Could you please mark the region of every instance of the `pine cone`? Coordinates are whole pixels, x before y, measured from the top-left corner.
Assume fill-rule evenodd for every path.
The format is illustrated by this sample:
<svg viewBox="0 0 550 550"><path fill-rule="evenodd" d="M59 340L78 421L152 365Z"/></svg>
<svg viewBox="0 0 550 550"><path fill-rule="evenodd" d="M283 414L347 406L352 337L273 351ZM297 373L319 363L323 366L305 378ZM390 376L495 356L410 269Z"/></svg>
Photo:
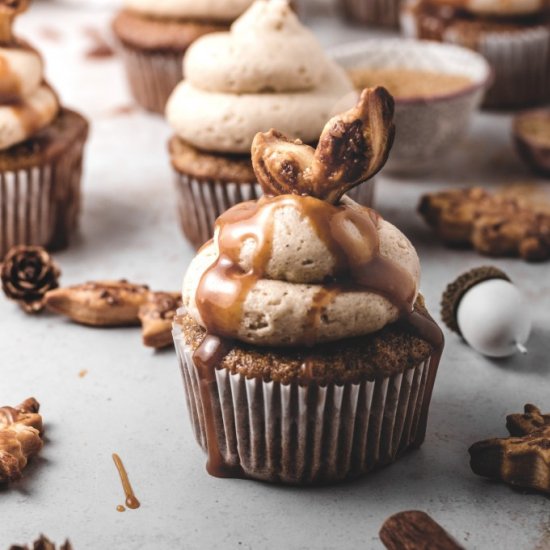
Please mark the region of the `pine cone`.
<svg viewBox="0 0 550 550"><path fill-rule="evenodd" d="M41 311L44 306L44 297L47 291L58 288L58 278L61 272L48 253L42 247L26 246L16 246L9 250L1 266L0 275L3 291L8 298L18 302L26 312L33 313Z"/></svg>

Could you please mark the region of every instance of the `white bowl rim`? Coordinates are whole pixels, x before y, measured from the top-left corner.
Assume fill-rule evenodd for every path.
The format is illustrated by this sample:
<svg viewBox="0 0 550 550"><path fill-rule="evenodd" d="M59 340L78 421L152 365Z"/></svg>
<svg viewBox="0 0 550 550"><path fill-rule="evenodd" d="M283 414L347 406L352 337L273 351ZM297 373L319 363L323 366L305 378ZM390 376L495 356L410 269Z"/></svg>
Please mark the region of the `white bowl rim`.
<svg viewBox="0 0 550 550"><path fill-rule="evenodd" d="M327 49L327 55L338 63L338 57L343 57L352 54L359 54L367 48L371 50L379 47L406 47L411 45L415 47L435 47L448 52L458 52L469 57L484 68L485 76L470 85L451 93L428 96L419 96L400 99L394 98L395 103L402 105L421 103L445 101L455 99L459 97L469 95L481 89L488 89L494 80L494 71L484 56L472 50L456 45L443 43L431 40L423 40L404 38L367 38L337 45Z"/></svg>

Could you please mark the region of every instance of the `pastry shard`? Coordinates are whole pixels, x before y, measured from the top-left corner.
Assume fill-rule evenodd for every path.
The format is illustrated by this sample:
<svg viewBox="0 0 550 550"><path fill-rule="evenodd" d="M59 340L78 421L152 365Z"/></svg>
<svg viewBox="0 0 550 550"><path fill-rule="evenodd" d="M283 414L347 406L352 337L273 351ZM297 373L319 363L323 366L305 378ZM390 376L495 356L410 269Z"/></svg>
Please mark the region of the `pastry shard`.
<svg viewBox="0 0 550 550"><path fill-rule="evenodd" d="M52 550L56 550L57 546L42 534L32 545L32 549L28 545L23 546L19 545L12 545L9 550ZM68 540L63 544L59 547L59 550L72 550L72 546Z"/></svg>
<svg viewBox="0 0 550 550"><path fill-rule="evenodd" d="M104 281L90 282L80 285L52 290L47 293L45 297L46 308L53 312L65 315L74 321L82 324L101 327L134 325L139 324L138 311L148 298L150 291L146 285L133 284L125 280L118 281Z"/></svg>
<svg viewBox="0 0 550 550"><path fill-rule="evenodd" d="M462 548L445 530L426 513L419 511L407 511L393 515L384 522L379 534L382 542L388 550L461 550Z"/></svg>
<svg viewBox="0 0 550 550"><path fill-rule="evenodd" d="M139 318L142 324L142 337L144 345L158 349L173 345L172 330L172 322L176 314L178 308L182 307L182 301L180 293L158 292L153 292L146 303L139 308Z"/></svg>
<svg viewBox="0 0 550 550"><path fill-rule="evenodd" d="M29 459L40 451L43 445L41 437L43 429L42 418L38 413L39 405L35 398L30 398L16 407L0 407L0 483L5 483L17 480L21 478L22 471L25 467Z"/></svg>
<svg viewBox="0 0 550 550"><path fill-rule="evenodd" d="M265 195L299 194L312 196L336 204L342 196L352 188L374 176L384 166L392 145L395 132L393 121L394 104L392 96L383 88L364 89L357 105L350 110L333 118L325 125L316 149L299 141L290 140L275 130L257 134L252 145L252 159L254 170Z"/></svg>
<svg viewBox="0 0 550 550"><path fill-rule="evenodd" d="M481 253L493 256L518 256L528 261L543 261L550 258L550 214L540 210L533 204L520 198L502 194L491 194L480 188L463 189L423 195L418 209L428 224L433 227L437 234L446 244L456 246L471 246Z"/></svg>
<svg viewBox="0 0 550 550"><path fill-rule="evenodd" d="M499 479L514 486L550 493L550 415L542 415L537 407L530 405L525 405L525 414L511 415L507 417L507 426L510 433L516 437L490 439L476 443L469 448L471 469L478 475L494 479Z"/></svg>

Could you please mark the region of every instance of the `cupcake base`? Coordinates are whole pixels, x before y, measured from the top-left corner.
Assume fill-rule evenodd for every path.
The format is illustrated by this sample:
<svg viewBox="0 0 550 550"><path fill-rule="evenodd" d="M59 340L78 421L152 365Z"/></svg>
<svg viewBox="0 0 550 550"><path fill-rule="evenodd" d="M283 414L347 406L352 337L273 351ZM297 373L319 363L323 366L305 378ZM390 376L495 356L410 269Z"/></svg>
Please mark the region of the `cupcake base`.
<svg viewBox="0 0 550 550"><path fill-rule="evenodd" d="M172 163L175 173L175 182L180 225L185 236L191 243L197 249L213 236L215 221L224 211L241 202L258 199L263 193L256 179L249 156L216 155L202 152L175 137L170 140L169 147ZM373 206L375 182L371 180L351 190L347 195L355 201L365 206Z"/></svg>
<svg viewBox="0 0 550 550"><path fill-rule="evenodd" d="M303 380L283 381L251 376L222 367L213 369L210 379L197 366L194 355L197 348L181 326L181 318L175 322L173 335L183 376L189 413L197 442L209 457L207 471L219 477L241 477L288 484L309 484L330 483L356 477L391 463L408 450L420 446L424 440L429 406L442 346L412 365L405 364L399 370L388 369L360 380L321 382L312 378L305 384Z"/></svg>
<svg viewBox="0 0 550 550"><path fill-rule="evenodd" d="M370 25L376 26L399 27L399 14L402 0L341 0L341 5L346 15L350 21Z"/></svg>
<svg viewBox="0 0 550 550"><path fill-rule="evenodd" d="M81 115L67 109L62 109L55 121L29 140L0 153L0 258L12 247L17 244L40 245L53 250L66 247L72 233L76 227L80 210L80 188L84 145L88 134L88 123Z"/></svg>

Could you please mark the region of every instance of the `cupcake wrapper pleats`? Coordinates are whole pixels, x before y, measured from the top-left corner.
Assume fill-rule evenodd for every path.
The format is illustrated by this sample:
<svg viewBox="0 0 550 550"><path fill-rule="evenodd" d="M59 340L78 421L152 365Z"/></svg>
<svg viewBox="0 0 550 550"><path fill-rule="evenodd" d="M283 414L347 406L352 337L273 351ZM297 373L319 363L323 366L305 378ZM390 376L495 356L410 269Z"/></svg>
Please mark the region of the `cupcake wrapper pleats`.
<svg viewBox="0 0 550 550"><path fill-rule="evenodd" d="M342 6L349 19L364 24L397 27L399 23L399 16L401 0L342 0Z"/></svg>
<svg viewBox="0 0 550 550"><path fill-rule="evenodd" d="M263 194L257 182L241 183L201 179L176 171L176 185L179 220L183 233L196 249L198 248L213 236L216 219L224 212L238 203L259 198ZM371 180L351 190L348 194L355 201L366 206L372 206L374 195L374 181Z"/></svg>
<svg viewBox="0 0 550 550"><path fill-rule="evenodd" d="M53 250L67 247L70 237L77 225L80 208L80 187L82 170L83 150L87 135L81 135L72 141L47 162L19 170L6 170L0 173L0 258L13 246L23 244L43 246Z"/></svg>
<svg viewBox="0 0 550 550"><path fill-rule="evenodd" d="M424 439L429 404L438 364L427 361L394 376L353 384L321 386L315 383L305 386L252 379L221 369L216 371L216 382L209 390L218 446L227 466L241 467L246 477L266 481L293 484L327 483L355 477L393 462L408 449L420 446ZM193 361L193 354L176 325L174 337L183 376L189 412L196 440L205 452L208 448L203 407L207 406L201 397L199 377Z"/></svg>

